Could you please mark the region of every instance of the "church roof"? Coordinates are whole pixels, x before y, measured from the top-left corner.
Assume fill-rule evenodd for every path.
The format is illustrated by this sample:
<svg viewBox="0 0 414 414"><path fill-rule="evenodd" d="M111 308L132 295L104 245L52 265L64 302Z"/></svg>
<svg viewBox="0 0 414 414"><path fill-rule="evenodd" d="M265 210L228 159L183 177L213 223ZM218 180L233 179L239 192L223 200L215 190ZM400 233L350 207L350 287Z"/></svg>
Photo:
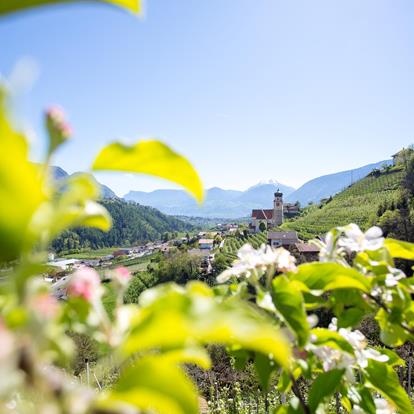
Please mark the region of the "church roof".
<svg viewBox="0 0 414 414"><path fill-rule="evenodd" d="M259 219L264 219L271 220L273 217L273 209L253 209L252 212L252 218Z"/></svg>

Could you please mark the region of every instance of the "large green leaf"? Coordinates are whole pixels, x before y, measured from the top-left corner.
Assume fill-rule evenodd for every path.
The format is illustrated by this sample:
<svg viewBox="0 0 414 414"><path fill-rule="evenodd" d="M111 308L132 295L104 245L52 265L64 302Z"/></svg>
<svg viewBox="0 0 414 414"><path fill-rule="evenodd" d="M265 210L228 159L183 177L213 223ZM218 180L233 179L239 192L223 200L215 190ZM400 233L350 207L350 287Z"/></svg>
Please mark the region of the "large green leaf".
<svg viewBox="0 0 414 414"><path fill-rule="evenodd" d="M31 8L48 5L52 5L65 3L76 2L81 2L81 0L2 0L0 3L0 14L6 14L15 12ZM92 0L95 2L105 3L119 7L124 8L134 13L139 13L141 10L141 0Z"/></svg>
<svg viewBox="0 0 414 414"><path fill-rule="evenodd" d="M110 392L106 395L98 402L98 407L106 409L110 409L126 403L131 405L140 411L149 412L154 412L160 414L195 414L199 413L198 406L197 391L195 387L179 366L174 363L170 363L161 356L149 356L141 359L123 371L117 383Z"/></svg>
<svg viewBox="0 0 414 414"><path fill-rule="evenodd" d="M309 336L309 326L303 298L302 294L285 276L281 275L274 279L272 285L272 296L273 302L276 308L298 339L299 346L305 345Z"/></svg>
<svg viewBox="0 0 414 414"><path fill-rule="evenodd" d="M270 319L266 317L248 304L233 298L225 299L215 298L212 290L202 283L191 283L185 288L174 285L164 285L145 291L141 297L141 305L140 312L131 323L132 331L123 347L125 356L155 348L162 349L173 349L189 344L203 344L214 343L228 345L237 345L244 349L255 351L271 357L278 364L287 368L290 362L290 345Z"/></svg>
<svg viewBox="0 0 414 414"><path fill-rule="evenodd" d="M188 160L174 151L164 143L156 140L149 140L147 141L141 141L131 146L116 142L108 145L99 153L92 166L93 170L102 170L123 171L148 174L166 179L182 186L188 191L200 202L203 200L203 187L198 174L194 168Z"/></svg>
<svg viewBox="0 0 414 414"><path fill-rule="evenodd" d="M312 413L315 413L320 403L324 402L325 399L333 394L339 385L345 371L346 370L340 369L334 369L329 371L321 373L315 380L313 383L309 393L308 403Z"/></svg>
<svg viewBox="0 0 414 414"><path fill-rule="evenodd" d="M370 283L369 279L354 269L335 263L317 263L309 263L301 265L298 268L297 273L291 274L291 280L297 280L305 284L310 290L324 292L331 290L351 288L361 290L368 293L370 289Z"/></svg>
<svg viewBox="0 0 414 414"><path fill-rule="evenodd" d="M414 412L413 407L409 398L404 390L401 386L397 375L392 367L385 363L370 359L369 360L368 365L365 370L367 379L375 389L391 402L393 403L400 413L408 414Z"/></svg>
<svg viewBox="0 0 414 414"><path fill-rule="evenodd" d="M414 244L393 239L388 239L388 237L385 241L385 245L390 253L394 258L398 258L410 260L414 260Z"/></svg>
<svg viewBox="0 0 414 414"><path fill-rule="evenodd" d="M112 221L108 211L100 204L95 201L100 195L99 187L95 179L90 174L80 173L71 176L64 181L65 185L63 189L56 195L55 199L43 204L36 213L30 227L33 234L40 234L49 242L61 232L69 228L77 227L81 226L86 227L94 227L107 232L110 229Z"/></svg>
<svg viewBox="0 0 414 414"><path fill-rule="evenodd" d="M6 113L5 94L0 86L0 260L11 260L17 258L24 249L29 249L35 240L29 236L28 228L35 212L46 199L46 194L44 190L44 183L40 168L29 161L27 141L23 135L13 129Z"/></svg>

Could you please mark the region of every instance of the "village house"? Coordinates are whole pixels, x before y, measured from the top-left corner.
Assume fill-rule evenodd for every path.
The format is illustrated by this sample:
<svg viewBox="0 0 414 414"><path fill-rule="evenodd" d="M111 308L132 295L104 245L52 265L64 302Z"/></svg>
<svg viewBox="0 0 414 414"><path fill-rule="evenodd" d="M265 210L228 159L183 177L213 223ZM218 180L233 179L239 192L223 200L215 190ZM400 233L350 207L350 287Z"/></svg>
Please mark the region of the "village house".
<svg viewBox="0 0 414 414"><path fill-rule="evenodd" d="M270 231L269 233L268 231L268 244L273 247L289 247L299 243L299 241L298 236L296 231L273 231L275 232Z"/></svg>
<svg viewBox="0 0 414 414"><path fill-rule="evenodd" d="M199 249L204 249L209 250L213 249L214 241L213 239L200 239L199 242Z"/></svg>
<svg viewBox="0 0 414 414"><path fill-rule="evenodd" d="M299 263L304 263L318 261L319 257L320 248L314 244L309 243L305 243L299 242L294 245L290 250L295 257Z"/></svg>
<svg viewBox="0 0 414 414"><path fill-rule="evenodd" d="M251 232L257 232L261 231L261 228L265 229L269 229L280 226L283 223L284 217L289 217L288 218L296 216L299 212L299 204L285 203L283 201L283 194L279 190L274 193L273 209L256 209L252 210L251 221L249 227Z"/></svg>

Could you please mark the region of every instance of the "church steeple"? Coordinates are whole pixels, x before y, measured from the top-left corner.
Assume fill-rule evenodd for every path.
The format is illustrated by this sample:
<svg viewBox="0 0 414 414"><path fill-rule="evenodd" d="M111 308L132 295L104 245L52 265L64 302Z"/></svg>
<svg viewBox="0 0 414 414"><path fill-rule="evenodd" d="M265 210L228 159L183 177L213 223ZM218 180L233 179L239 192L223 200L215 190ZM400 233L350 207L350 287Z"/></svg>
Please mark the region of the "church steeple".
<svg viewBox="0 0 414 414"><path fill-rule="evenodd" d="M273 218L273 222L274 226L278 226L282 224L283 222L283 192L282 194L278 188L277 190L274 194L274 205Z"/></svg>

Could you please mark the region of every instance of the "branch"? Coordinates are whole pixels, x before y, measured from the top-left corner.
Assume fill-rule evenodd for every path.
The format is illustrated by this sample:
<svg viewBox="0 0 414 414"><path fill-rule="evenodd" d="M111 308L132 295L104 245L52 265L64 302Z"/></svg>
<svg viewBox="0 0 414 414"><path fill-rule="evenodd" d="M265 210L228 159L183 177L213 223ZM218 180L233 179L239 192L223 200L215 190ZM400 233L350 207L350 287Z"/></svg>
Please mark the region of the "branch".
<svg viewBox="0 0 414 414"><path fill-rule="evenodd" d="M294 379L293 375L290 375L290 378L292 382L292 390L296 397L298 398L303 409L305 414L311 414L310 408L308 407L302 394L295 379Z"/></svg>

